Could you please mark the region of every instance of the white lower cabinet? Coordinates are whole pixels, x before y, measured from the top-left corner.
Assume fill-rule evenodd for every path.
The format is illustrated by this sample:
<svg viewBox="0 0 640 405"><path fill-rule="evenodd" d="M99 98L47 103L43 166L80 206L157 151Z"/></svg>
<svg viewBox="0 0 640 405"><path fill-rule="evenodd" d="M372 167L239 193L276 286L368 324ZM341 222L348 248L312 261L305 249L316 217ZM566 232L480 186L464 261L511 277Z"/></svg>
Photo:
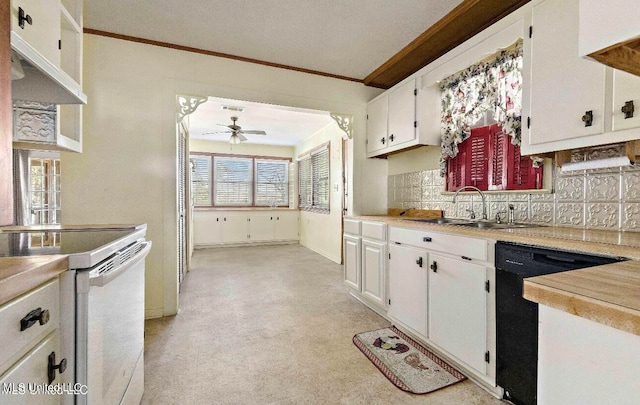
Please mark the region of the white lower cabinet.
<svg viewBox="0 0 640 405"><path fill-rule="evenodd" d="M379 310L386 310L387 292L387 264L386 224L380 222L345 219L344 224L345 232L343 236L344 268L344 282L356 296Z"/></svg>
<svg viewBox="0 0 640 405"><path fill-rule="evenodd" d="M197 210L193 214L194 242L195 247L205 247L209 246L275 242L297 241L299 237L299 210L275 210L239 211Z"/></svg>
<svg viewBox="0 0 640 405"><path fill-rule="evenodd" d="M362 289L362 295L382 307L385 306L385 265L386 259L385 255L386 247L386 242L381 242L369 240L363 238L361 242Z"/></svg>
<svg viewBox="0 0 640 405"><path fill-rule="evenodd" d="M427 309L428 305L427 296L427 274L428 252L423 249L409 246L395 244L391 243L389 247L390 258L389 263L389 316L423 336L427 336Z"/></svg>
<svg viewBox="0 0 640 405"><path fill-rule="evenodd" d="M347 286L357 291L361 291L361 285L360 244L361 240L358 236L348 235L343 235L344 257L344 281Z"/></svg>
<svg viewBox="0 0 640 405"><path fill-rule="evenodd" d="M429 324L428 333L429 339L467 364L482 373L486 373L486 365L485 356L487 349L487 309L486 270L485 266L436 254L431 254L429 260L428 303Z"/></svg>
<svg viewBox="0 0 640 405"><path fill-rule="evenodd" d="M388 316L393 323L401 329L405 329L419 340L476 380L498 395L500 390L495 384L495 293L492 287L494 280L493 252L495 241L427 230L408 229L394 226L389 228L389 305Z"/></svg>

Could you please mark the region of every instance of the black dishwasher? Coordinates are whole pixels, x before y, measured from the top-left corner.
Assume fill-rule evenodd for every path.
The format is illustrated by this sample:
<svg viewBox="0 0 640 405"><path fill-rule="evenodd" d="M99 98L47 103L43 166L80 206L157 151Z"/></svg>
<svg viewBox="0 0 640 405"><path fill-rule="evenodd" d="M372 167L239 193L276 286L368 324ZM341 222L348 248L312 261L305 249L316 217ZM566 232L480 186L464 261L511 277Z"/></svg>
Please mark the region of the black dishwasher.
<svg viewBox="0 0 640 405"><path fill-rule="evenodd" d="M588 255L498 241L495 248L496 289L496 383L504 389L504 398L518 405L532 405L537 403L538 304L525 300L522 296L524 278L595 266L625 260L621 258Z"/></svg>

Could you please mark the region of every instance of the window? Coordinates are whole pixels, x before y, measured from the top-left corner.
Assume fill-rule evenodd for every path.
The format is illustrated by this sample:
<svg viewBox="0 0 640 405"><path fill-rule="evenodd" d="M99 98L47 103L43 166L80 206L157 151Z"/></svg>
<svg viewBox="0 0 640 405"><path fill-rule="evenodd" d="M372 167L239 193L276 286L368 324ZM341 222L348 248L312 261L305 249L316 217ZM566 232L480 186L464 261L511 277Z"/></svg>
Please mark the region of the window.
<svg viewBox="0 0 640 405"><path fill-rule="evenodd" d="M318 211L329 212L329 204L330 164L329 144L325 144L300 159L298 164L299 186L299 205L302 209Z"/></svg>
<svg viewBox="0 0 640 405"><path fill-rule="evenodd" d="M29 196L31 216L31 224L55 224L60 223L60 157L42 156L36 156L29 157Z"/></svg>
<svg viewBox="0 0 640 405"><path fill-rule="evenodd" d="M195 154L190 156L192 168L192 193L195 206L217 206L221 207L244 206L289 206L289 166L290 160L285 158L271 158L252 156L240 156L209 154Z"/></svg>

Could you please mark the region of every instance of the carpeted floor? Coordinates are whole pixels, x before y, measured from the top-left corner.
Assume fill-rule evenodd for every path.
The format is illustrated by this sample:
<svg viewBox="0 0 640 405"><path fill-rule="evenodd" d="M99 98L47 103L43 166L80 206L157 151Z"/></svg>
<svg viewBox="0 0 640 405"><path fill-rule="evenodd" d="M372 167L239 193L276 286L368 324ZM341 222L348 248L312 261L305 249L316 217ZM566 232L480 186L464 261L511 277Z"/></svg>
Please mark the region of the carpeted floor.
<svg viewBox="0 0 640 405"><path fill-rule="evenodd" d="M391 404L502 404L469 380L426 395L413 395L400 390L390 383L351 342L353 335L360 332L389 326L388 322L348 295L342 283L342 267L299 245L284 245L200 250L195 251L193 265L182 286L179 316L146 321L145 356L145 391L143 404Z"/></svg>

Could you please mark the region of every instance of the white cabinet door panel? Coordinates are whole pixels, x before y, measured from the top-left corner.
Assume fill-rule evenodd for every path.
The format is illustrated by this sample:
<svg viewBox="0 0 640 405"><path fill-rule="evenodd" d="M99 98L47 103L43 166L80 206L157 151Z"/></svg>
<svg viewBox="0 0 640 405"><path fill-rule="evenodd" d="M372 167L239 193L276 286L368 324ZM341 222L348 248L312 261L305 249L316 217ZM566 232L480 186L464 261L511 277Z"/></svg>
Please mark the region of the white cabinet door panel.
<svg viewBox="0 0 640 405"><path fill-rule="evenodd" d="M274 217L275 221L275 231L274 240L295 240L299 239L299 211L293 211L289 212L276 212Z"/></svg>
<svg viewBox="0 0 640 405"><path fill-rule="evenodd" d="M248 239L250 242L267 241L273 240L275 224L275 216L271 213L252 213L249 217L249 234Z"/></svg>
<svg viewBox="0 0 640 405"><path fill-rule="evenodd" d="M389 307L389 315L400 322L422 335L427 337L427 271L428 255L425 250L402 245L390 244L389 249L390 256L389 265L389 284L390 288L389 295L390 302Z"/></svg>
<svg viewBox="0 0 640 405"><path fill-rule="evenodd" d="M578 0L548 0L533 6L532 15L533 36L531 40L531 127L528 144L535 145L602 133L604 129L605 66L582 58L578 54ZM582 118L586 111L593 111L593 125L586 128Z"/></svg>
<svg viewBox="0 0 640 405"><path fill-rule="evenodd" d="M248 242L248 226L247 215L225 215L222 219L222 239L223 243L229 243Z"/></svg>
<svg viewBox="0 0 640 405"><path fill-rule="evenodd" d="M344 248L344 279L346 284L350 287L358 291L361 291L361 282L360 259L361 252L360 243L361 241L359 237L345 235L343 236Z"/></svg>
<svg viewBox="0 0 640 405"><path fill-rule="evenodd" d="M615 131L640 127L640 77L618 70L614 70L613 77L613 102L612 106L613 120L613 130ZM622 108L627 101L633 101L635 111L632 118L625 118Z"/></svg>
<svg viewBox="0 0 640 405"><path fill-rule="evenodd" d="M414 125L416 113L415 79L409 81L389 94L388 121L388 147L393 148L397 145L414 140L416 136L416 129Z"/></svg>
<svg viewBox="0 0 640 405"><path fill-rule="evenodd" d="M385 305L385 262L386 264L385 249L386 243L362 239L362 254L361 258L362 264L362 294L369 299L383 308Z"/></svg>
<svg viewBox="0 0 640 405"><path fill-rule="evenodd" d="M486 333L487 325L486 313L487 309L487 293L484 287L486 279L486 268L481 265L437 255L431 253L429 261L429 298L428 302L429 314L429 338L438 345L470 366L484 374L486 370L485 354L487 345Z"/></svg>
<svg viewBox="0 0 640 405"><path fill-rule="evenodd" d="M388 96L383 96L368 103L367 108L367 153L375 152L387 148L387 127L388 105Z"/></svg>

